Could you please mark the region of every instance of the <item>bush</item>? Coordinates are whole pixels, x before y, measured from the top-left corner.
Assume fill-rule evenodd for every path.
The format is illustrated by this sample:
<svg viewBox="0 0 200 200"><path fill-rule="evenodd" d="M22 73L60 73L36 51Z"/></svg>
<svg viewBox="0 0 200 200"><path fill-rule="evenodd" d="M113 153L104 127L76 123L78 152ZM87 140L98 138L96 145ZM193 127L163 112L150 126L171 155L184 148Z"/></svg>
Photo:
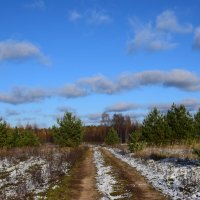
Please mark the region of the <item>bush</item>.
<svg viewBox="0 0 200 200"><path fill-rule="evenodd" d="M69 112L65 113L63 118L57 120L58 126L59 127L53 126L52 131L53 131L53 135L55 142L62 146L75 147L80 145L82 141L84 129L83 128L81 120L77 118Z"/></svg>
<svg viewBox="0 0 200 200"><path fill-rule="evenodd" d="M129 151L132 152L136 152L141 150L145 148L146 144L146 142L142 141L141 140L142 136L142 132L139 130L136 131L131 133L130 136L128 144Z"/></svg>
<svg viewBox="0 0 200 200"><path fill-rule="evenodd" d="M112 129L109 129L108 134L106 136L104 140L105 144L110 145L114 145L119 144L119 137L115 129L114 128L110 128Z"/></svg>

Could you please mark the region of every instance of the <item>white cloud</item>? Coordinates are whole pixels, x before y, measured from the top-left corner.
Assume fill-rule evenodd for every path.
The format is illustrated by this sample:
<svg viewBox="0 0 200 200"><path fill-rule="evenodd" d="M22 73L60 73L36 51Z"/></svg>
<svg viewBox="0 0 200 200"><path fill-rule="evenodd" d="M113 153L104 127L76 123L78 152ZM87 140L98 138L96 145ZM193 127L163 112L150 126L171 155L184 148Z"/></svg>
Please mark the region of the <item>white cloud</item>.
<svg viewBox="0 0 200 200"><path fill-rule="evenodd" d="M131 103L125 103L121 102L110 106L106 108L105 107L105 112L123 112L132 110L140 108L139 107L139 106L135 104Z"/></svg>
<svg viewBox="0 0 200 200"><path fill-rule="evenodd" d="M178 102L164 103L156 103L148 105L147 106L148 109L153 109L155 107L162 111L163 112L167 112L169 110L173 103L175 103L177 105L183 105L190 111L197 111L200 107L200 101L196 99L192 98L188 98Z"/></svg>
<svg viewBox="0 0 200 200"><path fill-rule="evenodd" d="M194 39L193 43L193 47L194 49L198 49L199 51L200 47L200 27L197 27L195 31Z"/></svg>
<svg viewBox="0 0 200 200"><path fill-rule="evenodd" d="M163 82L163 86L170 87L175 87L183 90L190 91L199 91L200 89L200 77L190 72L185 70L184 70L177 69L173 70L167 74L166 75L165 80Z"/></svg>
<svg viewBox="0 0 200 200"><path fill-rule="evenodd" d="M21 88L14 88L10 93L4 94L0 93L0 102L3 102L16 105L19 104L34 102L37 102L45 98L50 97L50 96L47 91L40 89Z"/></svg>
<svg viewBox="0 0 200 200"><path fill-rule="evenodd" d="M161 13L161 14L157 16L156 23L156 27L158 30L171 32L180 33L191 33L193 30L193 26L191 24L187 24L181 25L182 24L178 21L177 17L173 11L167 10Z"/></svg>
<svg viewBox="0 0 200 200"><path fill-rule="evenodd" d="M109 15L102 11L98 10L92 10L88 12L88 19L87 19L89 23L97 24L101 24L108 23L112 21Z"/></svg>
<svg viewBox="0 0 200 200"><path fill-rule="evenodd" d="M189 71L179 69L175 69L169 72L158 70L145 71L137 73L128 73L119 75L114 81L110 79L101 75L91 77L83 78L71 84L68 84L51 90L45 89L16 88L15 88L9 93L0 93L0 102L4 102L12 104L19 104L23 103L36 102L46 98L55 97L72 98L76 98L90 95L95 94L105 94L109 95L116 94L121 92L133 90L137 88L148 86L158 86L166 88L171 87L184 91L195 92L200 91L200 77L193 73ZM128 105L117 105L117 107L123 107Z"/></svg>
<svg viewBox="0 0 200 200"><path fill-rule="evenodd" d="M90 93L100 93L111 94L116 91L116 85L112 81L105 77L101 75L98 75L96 76L80 79L78 82L79 85L83 87Z"/></svg>
<svg viewBox="0 0 200 200"><path fill-rule="evenodd" d="M177 43L172 42L170 37L169 34L161 31L156 30L153 26L152 23L144 24L141 23L137 21L134 20L136 19L130 19L131 26L133 27L134 31L134 35L133 39L128 41L128 52L131 53L137 52L140 51L145 51L152 52L168 50L173 48L177 46Z"/></svg>
<svg viewBox="0 0 200 200"><path fill-rule="evenodd" d="M157 16L155 22L153 21L149 21L151 22L145 24L141 22L137 19L135 18L131 18L130 17L129 22L132 27L134 31L134 37L130 40L128 42L128 52L133 53L139 51L146 51L151 52L162 51L171 49L175 48L178 44L177 43L172 41L173 35L176 34L185 34L193 32L193 28L192 24L181 24L178 19L174 12L169 10L166 10Z"/></svg>
<svg viewBox="0 0 200 200"><path fill-rule="evenodd" d="M75 22L76 21L82 18L82 16L79 12L75 10L71 10L70 12L69 10L69 14L68 17L69 21Z"/></svg>
<svg viewBox="0 0 200 200"><path fill-rule="evenodd" d="M56 90L55 93L56 96L59 96L67 98L73 98L80 97L88 95L86 90L84 89L86 88L83 88L75 84L70 84L72 85L66 85Z"/></svg>
<svg viewBox="0 0 200 200"><path fill-rule="evenodd" d="M7 61L18 60L22 60L30 58L34 58L36 59L43 64L48 65L48 67L51 63L47 56L44 55L38 47L30 42L26 41L7 40L3 41L0 41L0 61Z"/></svg>
<svg viewBox="0 0 200 200"><path fill-rule="evenodd" d="M197 111L200 107L200 101L196 99L192 98L188 98L190 99L186 99L180 102L179 104L181 104L185 105L186 108L190 111Z"/></svg>
<svg viewBox="0 0 200 200"><path fill-rule="evenodd" d="M91 113L93 114L88 114L83 117L85 117L89 119L89 120L95 122L93 121L98 121L99 122L102 116L102 113Z"/></svg>
<svg viewBox="0 0 200 200"><path fill-rule="evenodd" d="M32 2L33 3L27 4L25 6L25 8L38 9L45 9L46 6L44 1L42 0L36 0Z"/></svg>
<svg viewBox="0 0 200 200"><path fill-rule="evenodd" d="M83 22L87 24L94 24L98 25L110 23L112 20L110 16L104 11L100 10L87 10L84 12L79 12L76 10L72 10L68 12L68 19L70 22L74 22L80 20Z"/></svg>
<svg viewBox="0 0 200 200"><path fill-rule="evenodd" d="M137 88L143 86L154 85L158 85L166 87L172 87L186 91L200 91L200 77L188 71L179 69L175 69L169 72L168 72L156 70L140 72L141 73L129 74L125 74L119 77L117 84L117 89L118 91Z"/></svg>

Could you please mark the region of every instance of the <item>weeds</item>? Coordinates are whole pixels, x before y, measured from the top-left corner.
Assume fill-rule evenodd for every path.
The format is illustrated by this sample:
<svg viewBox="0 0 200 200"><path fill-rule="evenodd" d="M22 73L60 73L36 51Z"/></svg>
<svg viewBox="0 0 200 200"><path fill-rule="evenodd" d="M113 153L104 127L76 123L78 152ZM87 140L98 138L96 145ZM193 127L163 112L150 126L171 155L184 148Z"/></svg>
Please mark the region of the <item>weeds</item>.
<svg viewBox="0 0 200 200"><path fill-rule="evenodd" d="M84 148L61 148L53 146L46 146L38 148L26 148L18 149L18 148L6 150L5 149L0 151L0 199L7 199L14 198L18 197L18 199L32 199L32 196L40 195L41 194L45 194L45 191L51 186L53 187L57 183L63 179L63 177L67 175L69 171L75 164L82 154Z"/></svg>

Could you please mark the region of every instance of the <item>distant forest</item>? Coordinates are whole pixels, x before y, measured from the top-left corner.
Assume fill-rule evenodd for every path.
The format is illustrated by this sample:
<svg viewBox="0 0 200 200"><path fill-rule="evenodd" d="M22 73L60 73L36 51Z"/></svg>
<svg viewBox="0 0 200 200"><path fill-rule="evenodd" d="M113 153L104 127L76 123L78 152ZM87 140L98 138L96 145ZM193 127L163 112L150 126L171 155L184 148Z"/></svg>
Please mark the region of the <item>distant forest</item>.
<svg viewBox="0 0 200 200"><path fill-rule="evenodd" d="M144 142L148 145L155 145L178 144L184 143L191 144L196 141L200 141L200 109L193 115L188 111L184 105L177 105L173 104L169 110L163 113L157 108L152 109L144 118L142 124L136 121L132 121L130 116L116 113L111 116L107 113L102 113L100 125L94 125L86 126L75 116L71 113L65 113L63 118L57 120L57 125L47 128L39 128L35 126L28 125L24 127L12 127L5 121L1 117L0 122L0 147L10 148L15 147L36 146L47 143L59 144L63 146L77 146L83 143L101 144L105 142L105 139L111 129L117 132L120 143L129 143L133 140L135 140L139 143Z"/></svg>

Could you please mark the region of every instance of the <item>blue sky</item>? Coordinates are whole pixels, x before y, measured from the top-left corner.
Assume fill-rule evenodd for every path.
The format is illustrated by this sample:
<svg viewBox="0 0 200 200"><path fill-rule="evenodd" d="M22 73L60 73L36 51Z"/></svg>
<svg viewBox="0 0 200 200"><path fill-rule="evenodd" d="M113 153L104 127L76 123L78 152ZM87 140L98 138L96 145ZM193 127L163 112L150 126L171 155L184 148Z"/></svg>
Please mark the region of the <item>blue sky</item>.
<svg viewBox="0 0 200 200"><path fill-rule="evenodd" d="M136 119L141 119L152 107L156 106L163 111L173 103L184 104L189 110L194 111L200 107L200 16L199 8L200 2L196 0L187 1L183 0L164 1L152 0L66 0L55 1L51 0L0 0L0 73L1 77L0 92L0 115L12 125L37 124L41 127L47 127L56 123L56 118L62 116L65 111L72 111L82 119L85 124L97 123L100 119L101 113L106 111L111 114L118 112L129 115Z"/></svg>

